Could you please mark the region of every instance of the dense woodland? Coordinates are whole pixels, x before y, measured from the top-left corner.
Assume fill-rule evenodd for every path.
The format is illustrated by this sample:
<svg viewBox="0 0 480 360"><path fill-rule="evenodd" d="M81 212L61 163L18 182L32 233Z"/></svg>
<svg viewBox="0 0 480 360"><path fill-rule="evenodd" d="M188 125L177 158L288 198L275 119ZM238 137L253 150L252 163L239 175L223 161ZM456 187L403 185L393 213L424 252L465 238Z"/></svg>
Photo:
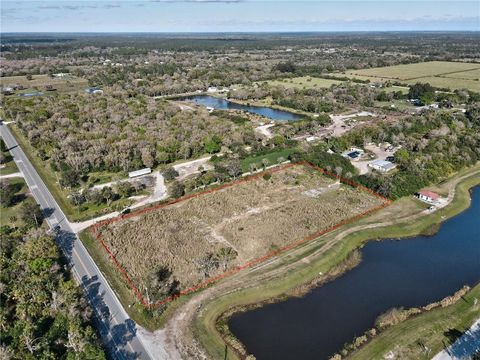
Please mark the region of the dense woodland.
<svg viewBox="0 0 480 360"><path fill-rule="evenodd" d="M225 153L215 166L215 170L200 174L198 179L187 179L186 191L236 177L243 159L286 149L302 153L312 151L311 145L293 141L297 137L315 134L331 123L330 114L365 109L379 114L387 122L376 121L339 138L326 138L315 150L343 152L352 142L361 147L366 141L358 141L358 135L368 132L370 141L388 141L413 155L409 161L423 162L420 167L403 163L393 177L375 174L359 179L388 195L396 197L408 194L414 187L404 186L406 173L421 186L436 179L432 167L440 167L445 174L446 162L454 169L461 167L452 159L439 159L434 155L442 145L422 145L439 137L428 134L443 123L449 128L448 144L467 135L476 139L468 129L472 127L472 115L451 115L434 112L409 117L395 110L375 107L376 102L416 99L424 106L436 101L440 108L450 109L466 103L472 110L479 99L478 94L463 90L439 92L428 84L412 85L408 94L388 89L391 85L404 85L387 82L384 86L371 86L360 80L346 82L326 88L292 88L269 84L267 80L308 75L340 80L337 71L433 60L449 60L454 56L472 60L472 55L478 53L477 35L432 34L398 36L386 34L360 37L352 34L331 36L308 35L300 39L292 35L233 36L220 39L204 36L194 40L182 37L162 38L145 36L134 39L102 37L57 37L54 44L49 42L49 36L28 39L8 38L3 47L4 65L2 75L48 74L67 72L89 80L91 86L100 86L104 92L101 96L86 94L82 91L30 98L7 96L3 98L6 117L13 120L34 147L38 156L56 173L60 186L71 190L70 201L73 205L106 203L138 193L139 188L106 188L101 191L79 192L79 187L92 183L91 173L123 173L141 168L162 166L180 160L196 158L204 154ZM161 99L153 100L153 96L206 90L210 86L230 86L227 97L233 100L263 102L300 112L305 115L304 120L276 125L273 139L266 139L253 130L256 124L243 115L219 111L209 113L201 108L184 112L173 102ZM449 116L461 124L467 130L461 131L446 123ZM424 166L429 168L427 176L412 174ZM260 160L251 164L250 170L264 166ZM469 164L477 158L473 153L466 158ZM412 146L413 141L420 141L422 146Z"/></svg>
<svg viewBox="0 0 480 360"><path fill-rule="evenodd" d="M0 182L1 212L15 206L19 208L12 222L21 222L20 226L2 226L0 230L0 359L37 359L100 360L106 358L92 323L92 311L85 299L81 290L71 276L68 267L53 238L42 225L43 216L38 205L31 198L16 198L15 193L19 190L7 180Z"/></svg>
<svg viewBox="0 0 480 360"><path fill-rule="evenodd" d="M107 211L124 209L131 196L142 194L147 185L143 183L121 183L99 189L90 188L100 178L126 177L126 172L146 167L160 169L172 198L240 178L244 172L254 172L285 161L305 160L347 178L352 179L392 199L409 196L429 184L439 182L455 172L480 160L480 94L465 90L446 91L423 83L411 85L402 92L389 88L402 83L371 84L364 80L351 81L341 77L341 71L435 60L478 61L480 41L479 33L457 34L424 34L355 34L261 35L203 36L193 39L183 37L135 36L42 35L26 37L7 35L2 40L2 66L0 76L20 76L24 79L44 73L48 81L58 73L69 73L102 90L103 94L87 94L81 87L30 97L1 94L2 117L15 122L14 128L19 130L33 147L33 154L57 180L61 193L80 213L88 203ZM18 198L19 185L4 179L0 184L0 205L4 210L19 207L11 226L0 227L0 359L104 359L105 355L92 327L91 311L69 272L68 267L53 239L42 224L42 214L31 198ZM181 108L176 98L154 97L206 90L210 87L229 87L224 96L235 101L267 104L298 112L304 116L300 121L276 123L271 138L254 129L270 120L234 111L209 111L193 105L187 110ZM385 175L376 171L360 176L355 166L339 154L353 146L362 147L371 142L390 144L401 149L394 154L395 170ZM371 111L378 115L337 136L328 133L313 144L304 138L316 135L333 122L330 115L357 111ZM178 181L172 164L181 160L194 159L206 154L213 155L208 168ZM269 80L294 78L304 76L346 81L326 88L290 87L272 84ZM159 270L151 280L159 295L176 295L178 285L171 282L170 269ZM398 100L406 104L408 99L418 101L420 111L392 109L384 104ZM2 143L0 165L12 161ZM231 253L213 254L208 261L215 264ZM434 102L439 108L428 108Z"/></svg>
<svg viewBox="0 0 480 360"><path fill-rule="evenodd" d="M18 127L23 130L43 160L49 160L52 169L61 173L62 184L67 187L75 187L79 182L81 177L93 171L109 171L113 172L134 170L144 167L151 167L181 159L186 159L220 151L220 146L230 147L237 143L248 144L256 142L252 127L220 116L210 115L205 111L183 112L176 106L162 101L156 101L140 96L136 98L127 99L114 95L101 97L75 94L52 98L38 98L26 101L13 98L7 98L7 110L11 117L16 119Z"/></svg>

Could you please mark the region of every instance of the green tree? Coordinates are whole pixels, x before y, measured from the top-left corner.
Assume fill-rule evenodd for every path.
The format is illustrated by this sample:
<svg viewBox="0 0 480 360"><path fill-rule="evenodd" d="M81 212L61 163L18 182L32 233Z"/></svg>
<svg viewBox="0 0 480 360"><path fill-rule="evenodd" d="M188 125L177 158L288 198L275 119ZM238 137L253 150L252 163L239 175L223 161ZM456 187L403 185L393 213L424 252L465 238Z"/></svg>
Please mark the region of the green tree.
<svg viewBox="0 0 480 360"><path fill-rule="evenodd" d="M2 286L2 306L0 312L1 344L0 356L10 353L13 359L70 359L79 360L87 359L104 360L105 356L94 330L89 323L89 311L81 297L82 293L70 276L67 269L62 266L60 251L52 237L39 230L25 234L25 230L18 230L14 235L0 234L2 246L2 271L0 275ZM13 235L15 241L9 241Z"/></svg>
<svg viewBox="0 0 480 360"><path fill-rule="evenodd" d="M389 98L386 92L387 91L382 91L377 94L376 99L378 101L384 102L389 101Z"/></svg>
<svg viewBox="0 0 480 360"><path fill-rule="evenodd" d="M79 185L80 178L80 174L76 171L70 168L65 169L67 170L62 171L62 173L60 181L60 185L66 188L72 188Z"/></svg>
<svg viewBox="0 0 480 360"><path fill-rule="evenodd" d="M32 200L28 200L23 202L20 208L20 217L27 227L39 227L43 220L43 215L39 205Z"/></svg>
<svg viewBox="0 0 480 360"><path fill-rule="evenodd" d="M0 202L1 206L7 207L12 205L15 197L15 190L8 180L3 180L1 181L0 182Z"/></svg>
<svg viewBox="0 0 480 360"><path fill-rule="evenodd" d="M242 174L242 169L240 161L237 159L233 159L226 162L225 166L230 177L231 177L234 179L235 179Z"/></svg>
<svg viewBox="0 0 480 360"><path fill-rule="evenodd" d="M410 154L409 153L406 149L402 148L395 152L394 156L395 162L399 164L400 165L406 165L408 162L410 158Z"/></svg>
<svg viewBox="0 0 480 360"><path fill-rule="evenodd" d="M411 99L419 99L423 96L428 93L434 94L434 90L436 90L428 83L417 83L415 84L410 86L409 89L408 97Z"/></svg>
<svg viewBox="0 0 480 360"><path fill-rule="evenodd" d="M465 114L468 119L472 122L477 125L480 125L480 105L476 104L478 105L475 105L469 106Z"/></svg>
<svg viewBox="0 0 480 360"><path fill-rule="evenodd" d="M170 181L179 176L179 174L177 170L174 169L176 168L171 167L167 167L162 173L162 174L165 179L165 180Z"/></svg>
<svg viewBox="0 0 480 360"><path fill-rule="evenodd" d="M426 92L420 96L420 99L422 103L426 105L430 105L435 99L435 94L432 92Z"/></svg>
<svg viewBox="0 0 480 360"><path fill-rule="evenodd" d="M170 186L169 188L169 192L172 197L174 198L178 198L184 195L185 191L185 187L182 183L177 181L173 181Z"/></svg>
<svg viewBox="0 0 480 360"><path fill-rule="evenodd" d="M133 195L133 194L135 190L133 186L127 181L123 181L125 182L121 182L116 185L115 190L119 196L120 196L123 198L127 198Z"/></svg>
<svg viewBox="0 0 480 360"><path fill-rule="evenodd" d="M214 135L211 139L204 141L204 150L209 153L211 154L213 153L217 153L220 151L222 142L221 138L216 135Z"/></svg>

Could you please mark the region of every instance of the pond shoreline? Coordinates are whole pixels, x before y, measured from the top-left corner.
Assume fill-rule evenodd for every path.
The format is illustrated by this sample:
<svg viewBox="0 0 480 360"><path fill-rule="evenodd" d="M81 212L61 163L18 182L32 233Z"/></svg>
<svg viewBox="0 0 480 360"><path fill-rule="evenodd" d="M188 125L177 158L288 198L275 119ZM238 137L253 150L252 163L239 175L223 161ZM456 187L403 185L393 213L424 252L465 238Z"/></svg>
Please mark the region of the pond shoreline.
<svg viewBox="0 0 480 360"><path fill-rule="evenodd" d="M198 94L200 95L186 96L178 100L195 103L195 104L216 110L226 111L231 110L243 111L252 114L260 116L268 121L283 122L292 122L304 119L306 115L301 114L293 111L275 108L276 107L261 105L256 105L248 103L247 104L216 95Z"/></svg>
<svg viewBox="0 0 480 360"><path fill-rule="evenodd" d="M305 284L299 285L280 295L272 298L248 305L234 307L224 312L216 318L215 324L220 325L216 327L218 332L221 336L235 351L237 356L241 357L245 357L248 352L245 347L232 333L229 328L221 325L227 323L229 318L235 314L264 306L265 305L285 300L286 299L305 295L313 289L320 287L342 275L355 267L360 261L356 262L353 266L349 261L351 253L347 260L343 261L333 268L324 276L317 277ZM411 238L420 235L434 236L440 228L440 224L434 220L420 232L415 234L408 234L404 237L397 237L402 239ZM480 183L480 180L474 178L479 174L474 172L457 183L454 187L458 190L462 184L470 180L474 182L468 186L467 190L470 194L473 188ZM463 204L459 204L464 208L455 213L449 214L449 216L441 219L441 223L452 218L469 208L470 204L470 199L466 199ZM353 251L357 251L370 241L378 241L387 240L388 236L384 238L375 238L363 242ZM455 197L447 207L451 208L463 199L457 199L457 193ZM338 273L339 267L344 269Z"/></svg>

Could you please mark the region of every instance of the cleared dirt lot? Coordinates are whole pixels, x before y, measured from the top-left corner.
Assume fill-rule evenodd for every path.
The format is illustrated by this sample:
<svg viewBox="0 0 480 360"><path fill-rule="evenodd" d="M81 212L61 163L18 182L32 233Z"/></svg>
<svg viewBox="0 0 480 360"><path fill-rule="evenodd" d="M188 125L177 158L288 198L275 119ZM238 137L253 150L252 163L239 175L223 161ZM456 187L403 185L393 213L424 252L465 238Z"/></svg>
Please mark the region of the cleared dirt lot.
<svg viewBox="0 0 480 360"><path fill-rule="evenodd" d="M364 191L340 184L336 180L322 174L317 170L304 165L296 165L289 168L234 185L214 192L169 205L146 214L115 222L100 229L102 238L119 263L128 273L141 292L151 291L146 296L152 301L160 299L153 295L152 284L158 284L151 280L162 269L168 269L171 274L171 281L177 281L177 289L184 289L232 268L243 264L340 222L367 211L381 204L382 200Z"/></svg>

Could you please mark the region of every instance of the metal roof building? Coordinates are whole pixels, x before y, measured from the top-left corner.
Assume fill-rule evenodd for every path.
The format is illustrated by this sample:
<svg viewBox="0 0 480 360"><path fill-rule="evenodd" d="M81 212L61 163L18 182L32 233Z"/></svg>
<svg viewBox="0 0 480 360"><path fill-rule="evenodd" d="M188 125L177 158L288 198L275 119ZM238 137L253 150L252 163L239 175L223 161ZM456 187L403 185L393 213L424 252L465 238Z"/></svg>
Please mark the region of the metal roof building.
<svg viewBox="0 0 480 360"><path fill-rule="evenodd" d="M129 172L128 176L130 177L128 178L132 178L148 174L152 173L151 172L151 168L146 168L138 170L130 172Z"/></svg>
<svg viewBox="0 0 480 360"><path fill-rule="evenodd" d="M368 166L378 171L383 172L388 172L396 168L396 164L393 163L389 161L383 160L374 160L368 164Z"/></svg>

